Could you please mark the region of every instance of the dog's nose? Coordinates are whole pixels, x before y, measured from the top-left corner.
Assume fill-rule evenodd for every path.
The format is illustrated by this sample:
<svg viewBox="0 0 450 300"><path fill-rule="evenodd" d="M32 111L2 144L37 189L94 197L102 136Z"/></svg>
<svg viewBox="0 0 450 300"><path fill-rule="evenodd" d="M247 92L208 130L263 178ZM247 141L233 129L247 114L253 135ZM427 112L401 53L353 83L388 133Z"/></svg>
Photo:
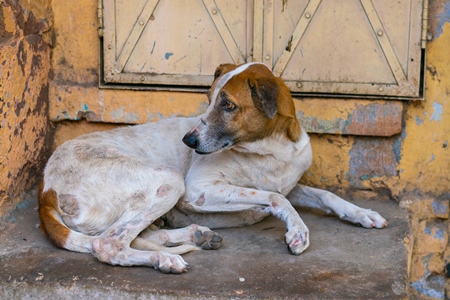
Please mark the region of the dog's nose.
<svg viewBox="0 0 450 300"><path fill-rule="evenodd" d="M183 137L182 141L189 147L195 149L197 147L198 143L198 141L196 135L193 133L188 133Z"/></svg>

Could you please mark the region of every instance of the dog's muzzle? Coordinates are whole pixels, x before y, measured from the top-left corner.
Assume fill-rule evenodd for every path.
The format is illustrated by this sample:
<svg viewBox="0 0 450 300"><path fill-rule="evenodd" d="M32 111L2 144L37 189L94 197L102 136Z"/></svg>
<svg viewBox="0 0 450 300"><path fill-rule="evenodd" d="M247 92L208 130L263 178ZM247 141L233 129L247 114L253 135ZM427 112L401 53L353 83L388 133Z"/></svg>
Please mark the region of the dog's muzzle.
<svg viewBox="0 0 450 300"><path fill-rule="evenodd" d="M208 134L211 128L203 128L207 124L202 120L200 120L199 124L193 129L187 133L185 135L182 140L187 146L195 150L196 153L201 154L208 154L213 153L228 147L232 145L232 142L229 137L216 128L213 131L215 135Z"/></svg>
<svg viewBox="0 0 450 300"><path fill-rule="evenodd" d="M198 140L198 136L197 132L189 132L184 136L182 140L187 146L191 148L196 149L199 143Z"/></svg>

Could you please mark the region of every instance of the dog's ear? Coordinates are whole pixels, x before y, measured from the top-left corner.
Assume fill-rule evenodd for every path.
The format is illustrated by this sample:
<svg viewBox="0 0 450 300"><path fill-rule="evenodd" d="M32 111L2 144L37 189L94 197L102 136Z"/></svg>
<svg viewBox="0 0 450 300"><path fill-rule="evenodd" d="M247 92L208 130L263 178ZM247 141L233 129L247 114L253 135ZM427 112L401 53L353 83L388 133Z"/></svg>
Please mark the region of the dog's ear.
<svg viewBox="0 0 450 300"><path fill-rule="evenodd" d="M232 64L220 64L216 69L214 75L214 81L223 74L228 72L236 68L236 65Z"/></svg>
<svg viewBox="0 0 450 300"><path fill-rule="evenodd" d="M265 77L256 79L248 78L248 83L250 87L252 100L253 100L255 107L259 109L265 113L272 120L278 111L278 102L277 100L279 92L277 82L276 82L270 78L263 78Z"/></svg>

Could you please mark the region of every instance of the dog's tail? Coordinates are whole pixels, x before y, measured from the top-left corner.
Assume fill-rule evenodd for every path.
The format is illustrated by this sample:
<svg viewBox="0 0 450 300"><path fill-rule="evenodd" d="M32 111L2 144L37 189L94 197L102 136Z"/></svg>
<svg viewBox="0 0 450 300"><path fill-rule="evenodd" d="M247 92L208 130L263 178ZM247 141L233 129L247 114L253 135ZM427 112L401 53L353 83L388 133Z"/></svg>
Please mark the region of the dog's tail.
<svg viewBox="0 0 450 300"><path fill-rule="evenodd" d="M92 242L99 237L97 236L90 236L73 230L66 226L62 219L56 192L53 190L49 190L43 193L43 180L41 180L38 190L39 211L40 221L40 228L43 235L58 247L73 251L85 253L92 253ZM132 242L131 246L136 249L140 250L155 251L164 251L173 254L182 254L200 249L199 247L192 245L181 245L173 247L166 247L138 237Z"/></svg>
<svg viewBox="0 0 450 300"><path fill-rule="evenodd" d="M41 180L38 190L39 211L40 221L40 228L43 235L58 247L77 252L90 253L92 252L92 242L96 237L83 234L70 229L64 223L61 217L61 212L59 207L56 192L53 190L49 190L43 193L43 186L44 188L43 180Z"/></svg>

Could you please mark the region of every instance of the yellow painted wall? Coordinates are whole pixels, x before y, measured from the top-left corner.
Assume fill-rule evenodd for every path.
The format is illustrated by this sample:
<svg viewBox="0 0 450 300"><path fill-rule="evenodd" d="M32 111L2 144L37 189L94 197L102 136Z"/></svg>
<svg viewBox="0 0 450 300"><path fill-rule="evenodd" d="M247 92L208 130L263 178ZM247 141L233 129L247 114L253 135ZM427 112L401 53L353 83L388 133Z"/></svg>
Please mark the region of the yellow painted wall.
<svg viewBox="0 0 450 300"><path fill-rule="evenodd" d="M44 164L48 156L51 143L49 134L48 113L48 76L50 68L50 48L44 37L51 25L51 16L50 1L42 0L31 3L26 3L22 6L13 1L0 2L0 159L0 214L14 205L18 196L34 185L39 177ZM0 218L0 230L2 227L2 223Z"/></svg>
<svg viewBox="0 0 450 300"><path fill-rule="evenodd" d="M423 192L430 192L437 194L450 192L450 152L448 144L450 141L450 53L450 19L444 25L442 34L437 38L428 44L427 55L425 101L409 104L406 111L405 122L405 137L402 143L402 159L399 166L401 181L393 187L398 194L402 190L410 191L417 189Z"/></svg>

